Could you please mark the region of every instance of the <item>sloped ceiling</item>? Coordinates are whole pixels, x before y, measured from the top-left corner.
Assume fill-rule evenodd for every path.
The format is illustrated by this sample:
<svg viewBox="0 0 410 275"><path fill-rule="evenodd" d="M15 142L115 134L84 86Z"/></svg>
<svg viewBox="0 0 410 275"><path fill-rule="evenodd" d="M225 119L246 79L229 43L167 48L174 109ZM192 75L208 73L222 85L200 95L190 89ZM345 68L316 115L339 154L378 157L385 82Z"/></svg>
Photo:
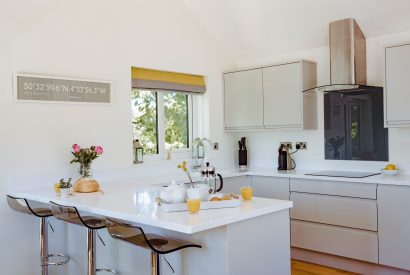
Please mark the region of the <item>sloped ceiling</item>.
<svg viewBox="0 0 410 275"><path fill-rule="evenodd" d="M238 61L269 56L277 54L319 47L328 45L328 23L335 20L351 17L355 18L367 38L402 32L410 31L410 0L182 0L204 26L227 51Z"/></svg>

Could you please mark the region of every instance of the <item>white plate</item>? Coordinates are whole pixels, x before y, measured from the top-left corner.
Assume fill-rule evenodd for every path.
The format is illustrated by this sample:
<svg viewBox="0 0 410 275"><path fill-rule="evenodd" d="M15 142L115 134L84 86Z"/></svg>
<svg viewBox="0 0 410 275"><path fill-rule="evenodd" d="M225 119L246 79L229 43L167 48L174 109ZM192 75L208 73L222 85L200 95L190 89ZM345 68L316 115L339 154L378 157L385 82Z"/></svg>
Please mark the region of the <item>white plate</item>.
<svg viewBox="0 0 410 275"><path fill-rule="evenodd" d="M382 174L387 175L391 175L393 176L399 173L400 171L399 169L391 170L382 169L380 170Z"/></svg>

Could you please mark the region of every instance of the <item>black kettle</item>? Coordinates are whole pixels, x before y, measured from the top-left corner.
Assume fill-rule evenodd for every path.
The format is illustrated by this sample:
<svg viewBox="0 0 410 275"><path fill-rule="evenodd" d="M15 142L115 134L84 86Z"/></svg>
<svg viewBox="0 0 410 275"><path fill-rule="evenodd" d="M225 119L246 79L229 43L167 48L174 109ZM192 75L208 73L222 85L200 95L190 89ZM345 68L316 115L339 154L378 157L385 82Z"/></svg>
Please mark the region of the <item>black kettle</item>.
<svg viewBox="0 0 410 275"><path fill-rule="evenodd" d="M295 168L293 159L291 157L288 147L283 144L281 144L278 150L278 170L291 170Z"/></svg>

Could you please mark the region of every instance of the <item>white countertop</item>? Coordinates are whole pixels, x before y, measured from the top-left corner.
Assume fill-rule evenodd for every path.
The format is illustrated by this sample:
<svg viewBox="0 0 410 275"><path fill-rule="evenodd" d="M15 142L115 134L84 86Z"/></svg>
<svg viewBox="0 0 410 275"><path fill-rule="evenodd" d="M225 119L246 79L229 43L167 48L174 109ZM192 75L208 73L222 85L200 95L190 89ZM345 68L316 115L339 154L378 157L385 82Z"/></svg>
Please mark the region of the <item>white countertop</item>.
<svg viewBox="0 0 410 275"><path fill-rule="evenodd" d="M286 171L279 171L275 168L251 168L246 171L240 171L236 168L234 169L228 169L220 172L223 177L248 176L267 176L274 177L297 178L302 179L323 180L327 181L348 182L367 183L389 185L395 185L410 186L410 175L404 175L400 174L393 176L378 175L361 178L332 177L326 176L316 176L306 175L304 174L321 171L319 170L298 170L298 169Z"/></svg>
<svg viewBox="0 0 410 275"><path fill-rule="evenodd" d="M167 174L123 180L100 180L104 194L100 195L79 196L67 198L61 198L54 193L51 182L47 186L35 184L15 189L10 194L36 201L47 203L51 201L62 204L76 206L79 210L110 217L185 233L190 234L244 220L262 215L279 211L292 207L292 202L269 199L256 198L250 203L244 204L236 208L231 208L208 210L202 210L198 215L193 215L186 212L162 213L153 201L159 186L169 183L169 179L175 178L179 181L184 181L185 177L181 173L177 174ZM250 176L263 176L307 179L340 182L350 182L392 185L410 186L410 175L401 175L391 176L377 175L364 178L353 178L314 176L304 175L316 171L304 170L279 171L275 168L252 168L242 172L236 168L219 170L223 177ZM35 180L35 182L50 182L43 178ZM194 178L198 178L199 174L194 172Z"/></svg>
<svg viewBox="0 0 410 275"><path fill-rule="evenodd" d="M165 229L190 234L226 225L232 223L291 208L294 204L290 201L286 201L260 198L253 198L252 202L242 203L240 207L219 209L202 210L197 214L190 214L186 212L163 213L156 205L154 199L157 195L159 186L146 185L137 179L133 180L127 180L107 182L101 182L101 187L105 194L99 195L71 196L67 198L58 197L51 186L47 188L43 187L25 191L23 190L13 192L10 194L19 197L23 197L30 200L46 203L50 201L65 205L75 206L81 211L89 212L95 214Z"/></svg>

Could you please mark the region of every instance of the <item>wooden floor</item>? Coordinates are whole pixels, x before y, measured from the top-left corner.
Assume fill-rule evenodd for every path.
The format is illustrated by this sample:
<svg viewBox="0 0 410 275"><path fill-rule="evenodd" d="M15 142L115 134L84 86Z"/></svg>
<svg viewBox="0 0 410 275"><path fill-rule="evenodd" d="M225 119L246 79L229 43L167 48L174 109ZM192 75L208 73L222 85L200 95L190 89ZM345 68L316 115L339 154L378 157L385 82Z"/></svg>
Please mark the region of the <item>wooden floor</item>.
<svg viewBox="0 0 410 275"><path fill-rule="evenodd" d="M292 261L291 265L292 269L291 275L351 275L356 274L357 273L353 273L341 270L328 267L309 263L301 261L293 260Z"/></svg>

